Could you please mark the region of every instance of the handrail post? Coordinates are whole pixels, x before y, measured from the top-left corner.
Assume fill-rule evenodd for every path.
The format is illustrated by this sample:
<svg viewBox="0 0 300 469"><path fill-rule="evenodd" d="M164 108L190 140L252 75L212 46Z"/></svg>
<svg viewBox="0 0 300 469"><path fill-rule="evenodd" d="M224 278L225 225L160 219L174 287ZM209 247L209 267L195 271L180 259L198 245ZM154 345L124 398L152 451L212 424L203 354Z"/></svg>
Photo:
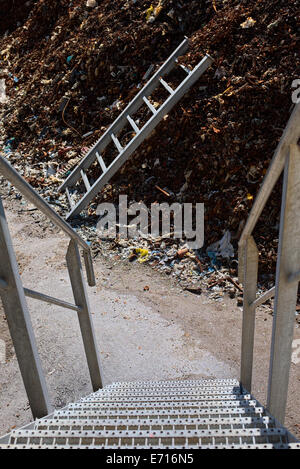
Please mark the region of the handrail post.
<svg viewBox="0 0 300 469"><path fill-rule="evenodd" d="M289 276L299 270L300 262L300 150L297 145L290 145L290 152L285 165L281 214L279 243L276 273L276 290L272 337L268 398L267 408L282 425L284 421L287 399L291 358L294 323L294 315L297 301L298 279L289 283Z"/></svg>
<svg viewBox="0 0 300 469"><path fill-rule="evenodd" d="M257 246L252 236L247 239L245 246L244 252L240 252L244 260L244 277L243 281L244 289L243 312L242 338L241 357L241 385L249 392L251 392L252 384L253 359L255 326L255 315L256 309L254 304L253 304L256 298L257 289L258 267L258 258L259 258Z"/></svg>
<svg viewBox="0 0 300 469"><path fill-rule="evenodd" d="M95 336L88 299L83 276L79 250L75 241L71 240L68 249L66 259L74 297L76 305L82 309L78 312L78 316L83 342L89 369L93 390L96 391L103 387L102 380L102 374L99 354L97 349Z"/></svg>
<svg viewBox="0 0 300 469"><path fill-rule="evenodd" d="M239 244L238 249L238 280L240 284L243 284L244 282L245 268L245 264L246 246L246 242L242 243L244 244Z"/></svg>
<svg viewBox="0 0 300 469"><path fill-rule="evenodd" d="M51 407L47 387L40 360L25 296L14 251L12 246L12 242L8 227L2 202L0 196L0 276L8 286L4 288L0 287L0 294L5 312L10 333L13 343L30 406L34 418L41 418L51 413Z"/></svg>

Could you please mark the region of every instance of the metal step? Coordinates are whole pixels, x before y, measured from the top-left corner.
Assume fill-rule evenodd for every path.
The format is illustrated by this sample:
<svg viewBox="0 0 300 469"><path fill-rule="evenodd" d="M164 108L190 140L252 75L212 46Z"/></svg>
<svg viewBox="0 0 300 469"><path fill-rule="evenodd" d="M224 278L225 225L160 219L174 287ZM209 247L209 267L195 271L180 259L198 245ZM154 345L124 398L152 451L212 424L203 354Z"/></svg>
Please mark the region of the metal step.
<svg viewBox="0 0 300 469"><path fill-rule="evenodd" d="M178 382L147 382L114 384L94 393L78 402L69 404L66 409L57 410L49 417L43 418L24 428L12 431L10 435L0 442L0 449L120 449L261 449L299 449L299 445L293 443L287 430L279 425L250 394L240 394L241 386L234 380L181 381L178 388Z"/></svg>
<svg viewBox="0 0 300 469"><path fill-rule="evenodd" d="M269 450L293 450L300 449L300 443L280 443L278 444L248 444L220 445L191 445L187 448L198 450ZM81 446L65 445L60 444L58 445L39 445L31 444L25 445L21 444L11 445L0 445L0 449L7 450L60 450L67 449L71 450L80 449L87 449L91 450L100 449L116 449L115 445L112 446L108 445L103 447L94 445ZM139 449L161 449L161 446L152 445L139 446ZM171 449L186 449L179 445L173 445ZM122 449L136 449L136 446L131 446L127 445L126 447L122 447Z"/></svg>
<svg viewBox="0 0 300 469"><path fill-rule="evenodd" d="M221 418L216 417L214 418L184 418L168 418L164 419L160 418L149 419L107 419L101 422L97 419L78 420L78 418L70 419L47 419L43 421L38 421L35 423L34 430L78 430L82 431L109 430L115 430L119 429L126 430L173 430L186 430L191 429L200 430L216 428L219 429L226 428L226 429L255 427L258 428L270 428L275 426L275 420L269 417L233 417Z"/></svg>
<svg viewBox="0 0 300 469"><path fill-rule="evenodd" d="M221 379L217 380L187 380L153 381L148 381L126 382L125 383L119 382L113 383L109 385L105 386L104 390L108 390L117 388L120 389L125 389L132 388L136 389L143 388L147 389L154 388L159 388L188 387L188 388L193 387L218 387L229 386L236 387L240 386L239 380L231 379Z"/></svg>
<svg viewBox="0 0 300 469"><path fill-rule="evenodd" d="M106 402L102 403L96 402L89 403L81 402L69 405L69 409L83 410L98 409L129 409L127 410L142 409L182 409L193 408L197 409L201 408L218 407L224 408L228 407L233 408L247 406L256 406L257 402L254 400L241 400L237 401L231 400L208 400L201 402L196 400L193 402L188 401L182 402L178 401L160 402L133 402L129 403L119 402Z"/></svg>
<svg viewBox="0 0 300 469"><path fill-rule="evenodd" d="M71 173L59 189L60 192L66 191L67 197L70 204L70 211L67 216L67 220L80 213L108 182L139 146L150 134L167 113L173 108L182 97L207 69L212 64L213 60L208 54L192 71L185 67L186 76L174 91L164 79L178 64L177 59L187 51L189 43L187 38L185 39L131 102L110 127L89 151L80 163ZM149 98L154 91L160 87L168 92L168 98L157 108L151 103ZM151 116L145 124L140 129L133 116L145 104L150 111ZM118 138L119 133L129 124L134 134L131 140L123 147ZM96 161L102 173L94 183L90 181L86 173ZM103 154L112 141L118 153L111 163L106 163ZM72 195L72 187L83 181L85 192L81 199L74 202Z"/></svg>
<svg viewBox="0 0 300 469"><path fill-rule="evenodd" d="M122 419L126 417L134 419L143 418L151 419L155 418L168 419L173 418L177 419L184 418L196 418L200 419L205 417L222 419L226 417L245 416L255 417L258 416L264 416L265 412L263 407L258 407L220 408L198 409L150 409L146 410L142 409L128 409L124 410L116 409L110 409L84 410L76 410L72 409L66 410L58 410L54 412L54 418L61 419L97 419L104 420L112 418L115 419Z"/></svg>
<svg viewBox="0 0 300 469"><path fill-rule="evenodd" d="M131 399L137 398L138 399L144 398L147 399L148 397L155 398L176 397L180 399L183 397L195 397L201 399L205 399L206 396L230 396L235 399L238 395L240 397L249 396L249 394L241 394L240 389L236 391L228 390L206 391L197 391L199 390L189 392L185 391L168 392L166 391L159 391L155 393L151 391L139 392L119 392L121 393L114 392L110 393L106 392L102 394L95 393L93 396L83 397L81 400L81 402L99 398L100 399L111 397L109 398L121 398L125 401L130 398Z"/></svg>
<svg viewBox="0 0 300 469"><path fill-rule="evenodd" d="M161 447L171 447L176 444L180 444L183 447L189 447L189 444L195 445L210 444L232 444L246 442L249 444L287 443L287 430L280 428L250 428L252 429L192 430L153 430L152 432L145 430L128 430L83 431L75 430L66 431L46 430L13 430L10 439L9 444L33 444L42 445L46 444L51 445L57 444L76 445L98 445L104 448L111 445L118 447L134 444L136 448L143 445L150 445L155 444Z"/></svg>
<svg viewBox="0 0 300 469"><path fill-rule="evenodd" d="M241 395L241 390L240 386L216 387L218 386L212 387L184 387L186 386L178 388L176 387L170 388L163 387L157 388L138 388L135 390L132 388L118 388L120 389L113 388L109 389L105 388L98 392L94 393L94 396L100 395L105 396L105 395L116 396L154 396L161 395L159 396L176 395L180 396L187 395L194 395L223 394Z"/></svg>
<svg viewBox="0 0 300 469"><path fill-rule="evenodd" d="M251 395L224 394L190 394L184 393L180 396L178 393L174 394L167 393L163 395L159 394L150 396L146 395L132 396L134 397L127 396L105 395L94 395L81 399L79 403L121 403L126 404L158 402L183 402L181 403L190 402L188 403L196 402L222 400L238 401L251 399Z"/></svg>
<svg viewBox="0 0 300 469"><path fill-rule="evenodd" d="M149 388L137 387L136 389L132 388L113 388L113 387L109 389L105 388L99 392L104 394L131 395L146 394L144 393L151 394L180 393L196 393L194 394L203 393L223 393L241 394L245 391L239 386L216 386L212 387L206 386L201 387L199 386L194 386L186 387L188 386L174 387L164 387L150 387Z"/></svg>

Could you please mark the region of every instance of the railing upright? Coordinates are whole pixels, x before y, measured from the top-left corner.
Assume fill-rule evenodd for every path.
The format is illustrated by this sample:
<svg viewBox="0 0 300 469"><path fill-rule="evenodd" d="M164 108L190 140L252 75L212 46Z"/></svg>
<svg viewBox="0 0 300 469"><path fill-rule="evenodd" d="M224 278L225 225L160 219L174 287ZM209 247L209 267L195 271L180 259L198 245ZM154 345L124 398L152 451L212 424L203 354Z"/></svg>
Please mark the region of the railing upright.
<svg viewBox="0 0 300 469"><path fill-rule="evenodd" d="M246 250L245 257L244 287L243 310L242 340L241 363L241 383L250 393L252 388L252 380L253 358L254 345L255 323L255 315L256 309L254 304L253 304L256 298L258 271L258 260L259 256L257 246L252 236L247 241L245 249Z"/></svg>
<svg viewBox="0 0 300 469"><path fill-rule="evenodd" d="M49 396L38 352L30 317L15 255L2 202L0 196L0 277L2 281L0 287L0 293L16 355L19 365L23 381L30 405L34 418L40 418L51 413L51 408Z"/></svg>
<svg viewBox="0 0 300 469"><path fill-rule="evenodd" d="M285 411L287 400L293 336L299 279L290 281L290 277L299 270L300 266L300 150L298 145L290 145L290 152L285 165L279 243L276 276L276 289L271 352L269 385L268 390L268 401L267 406L271 413L280 423L284 422Z"/></svg>
<svg viewBox="0 0 300 469"><path fill-rule="evenodd" d="M296 104L273 158L269 169L250 214L239 242L239 278L244 287L244 295L241 358L241 385L250 392L252 388L252 379L254 344L255 320L255 312L257 307L269 299L275 296L269 376L267 408L277 421L283 424L284 420L287 400L294 325L294 314L296 306L298 287L300 279L300 150L299 146L300 126L300 104ZM257 287L258 259L258 251L252 233L271 193L279 177L284 169L284 176L278 254L276 273L276 286L256 299Z"/></svg>
<svg viewBox="0 0 300 469"><path fill-rule="evenodd" d="M77 312L85 351L93 389L95 391L103 387L102 373L99 353L97 347L88 298L83 275L79 249L79 245L83 251L89 286L95 286L95 276L89 246L52 208L17 172L4 158L0 155L0 173L12 183L18 190L71 239L66 257L69 275L75 300L74 304L23 287L2 203L0 198L0 294L23 380L34 418L39 418L47 415L51 412L51 407L47 388L40 361L26 300L26 296L51 304L57 305Z"/></svg>
<svg viewBox="0 0 300 469"><path fill-rule="evenodd" d="M96 343L95 335L92 323L91 313L83 276L79 250L75 242L71 239L68 249L66 257L69 275L70 277L73 293L76 305L80 308L77 314L80 326L84 347L89 369L93 390L96 391L103 387L100 359Z"/></svg>

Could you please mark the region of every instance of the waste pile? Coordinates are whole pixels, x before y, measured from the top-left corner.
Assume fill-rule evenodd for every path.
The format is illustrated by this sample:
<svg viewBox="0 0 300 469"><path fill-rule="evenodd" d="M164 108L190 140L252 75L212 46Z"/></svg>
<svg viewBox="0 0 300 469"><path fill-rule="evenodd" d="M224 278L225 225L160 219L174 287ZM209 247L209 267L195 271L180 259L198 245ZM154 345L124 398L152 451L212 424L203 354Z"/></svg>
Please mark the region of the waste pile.
<svg viewBox="0 0 300 469"><path fill-rule="evenodd" d="M21 26L22 22L27 19L29 13L34 4L33 0L0 0L0 10L1 14L0 29L0 34L5 34L3 33L9 32L15 29L16 27Z"/></svg>
<svg viewBox="0 0 300 469"><path fill-rule="evenodd" d="M66 199L56 193L60 183L94 141L98 139L185 36L190 37L190 50L180 61L190 67L197 64L207 52L215 59L213 65L163 121L150 137L102 191L82 219L74 222L77 229L92 239L93 247L97 238L96 211L98 201L117 202L120 194L127 194L131 202L188 202L205 204L205 246L200 252L177 253L186 249L184 241L167 240L138 242L116 239L110 246L125 258L142 260L183 280L186 284L201 285L201 277L207 277L213 288L220 287L240 293L236 284L237 242L256 195L292 109L292 82L299 77L299 26L297 22L300 0L128 0L113 2L106 0L40 0L25 2L23 17L6 24L1 14L0 61L0 79L5 80L7 99L0 103L1 120L0 149L26 178L63 215L66 210ZM260 253L260 282L267 287L272 283L277 252L281 189L279 182L258 224L255 234ZM233 256L223 257L208 248L225 237L232 248ZM1 8L9 9L9 2L1 1ZM103 243L98 239L99 250Z"/></svg>

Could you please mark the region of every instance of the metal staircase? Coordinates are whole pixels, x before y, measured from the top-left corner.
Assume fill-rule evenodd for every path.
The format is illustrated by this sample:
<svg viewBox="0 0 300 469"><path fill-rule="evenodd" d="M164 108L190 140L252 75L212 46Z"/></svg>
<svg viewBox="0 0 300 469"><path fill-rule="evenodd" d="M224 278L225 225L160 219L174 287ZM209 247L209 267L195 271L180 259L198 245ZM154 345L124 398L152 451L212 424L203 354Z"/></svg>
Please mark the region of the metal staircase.
<svg viewBox="0 0 300 469"><path fill-rule="evenodd" d="M300 444L294 442L287 430L279 425L254 398L241 388L239 382L231 379L225 380L136 382L128 383L115 383L69 406L63 410L56 411L49 417L38 420L33 424L22 429L13 431L0 446L3 449L181 449L290 449L300 448Z"/></svg>
<svg viewBox="0 0 300 469"><path fill-rule="evenodd" d="M65 191L70 205L70 211L67 216L67 220L80 213L128 159L143 141L147 138L157 125L214 61L208 54L193 70L177 62L179 57L187 51L189 43L186 38L138 94L97 142L88 152L82 161L71 173L59 189L60 193ZM185 76L175 90L162 78L171 72L176 66L185 71ZM163 88L167 95L164 102L158 107L151 103L149 96L160 88ZM144 123L139 123L133 116L144 106L149 113L148 120ZM126 129L126 135L132 135L131 139L122 143L118 137ZM105 154L111 143L113 148L105 160ZM80 199L81 188L86 192Z"/></svg>
<svg viewBox="0 0 300 469"><path fill-rule="evenodd" d="M244 287L243 328L242 332L240 380L159 381L116 383L102 388L102 376L89 308L83 282L78 246L84 248L86 264L90 285L94 285L94 278L88 246L40 197L10 166L4 158L0 157L0 172L8 179L51 220L71 238L67 259L76 304L71 304L23 288L5 218L4 210L0 201L0 293L7 316L21 371L33 414L38 419L25 427L12 432L0 439L0 449L62 449L66 448L93 449L271 449L300 449L300 444L284 427L294 324L294 315L300 278L300 200L299 196L300 174L300 149L298 144L300 124L300 103L295 108L274 156L260 192L254 204L240 241L240 277ZM51 414L44 376L39 361L37 349L25 301L25 295L30 296L77 311L93 386L94 393ZM251 234L273 188L284 169L284 176L276 284L274 288L257 298L258 250ZM275 301L267 407L263 406L251 395L255 322L255 311L258 306L275 295Z"/></svg>

